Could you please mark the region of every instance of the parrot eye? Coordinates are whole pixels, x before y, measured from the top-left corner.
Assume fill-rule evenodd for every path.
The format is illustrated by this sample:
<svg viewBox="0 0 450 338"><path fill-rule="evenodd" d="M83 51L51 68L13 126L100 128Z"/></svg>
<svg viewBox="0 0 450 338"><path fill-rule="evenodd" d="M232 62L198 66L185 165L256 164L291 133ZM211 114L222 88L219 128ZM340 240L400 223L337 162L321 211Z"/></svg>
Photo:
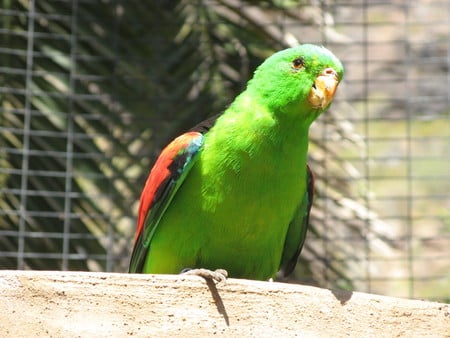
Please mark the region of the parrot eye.
<svg viewBox="0 0 450 338"><path fill-rule="evenodd" d="M292 67L297 70L301 69L304 65L304 59L301 57L298 58L292 61Z"/></svg>

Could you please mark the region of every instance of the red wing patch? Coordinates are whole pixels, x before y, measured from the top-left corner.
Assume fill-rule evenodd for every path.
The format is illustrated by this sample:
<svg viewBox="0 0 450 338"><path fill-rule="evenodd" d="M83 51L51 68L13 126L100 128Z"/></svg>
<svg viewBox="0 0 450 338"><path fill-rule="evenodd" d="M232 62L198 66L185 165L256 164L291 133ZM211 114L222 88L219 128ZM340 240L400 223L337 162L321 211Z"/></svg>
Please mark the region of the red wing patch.
<svg viewBox="0 0 450 338"><path fill-rule="evenodd" d="M197 132L188 132L176 138L168 145L164 148L150 172L141 195L138 216L137 228L135 238L135 242L142 233L144 229L145 221L150 210L157 201L161 194L161 190L165 190L168 180L178 178L187 162L191 160L190 156L198 151L198 147L194 147L191 151L190 148L195 140L203 135ZM189 155L188 159L185 155ZM179 160L182 156L182 161Z"/></svg>

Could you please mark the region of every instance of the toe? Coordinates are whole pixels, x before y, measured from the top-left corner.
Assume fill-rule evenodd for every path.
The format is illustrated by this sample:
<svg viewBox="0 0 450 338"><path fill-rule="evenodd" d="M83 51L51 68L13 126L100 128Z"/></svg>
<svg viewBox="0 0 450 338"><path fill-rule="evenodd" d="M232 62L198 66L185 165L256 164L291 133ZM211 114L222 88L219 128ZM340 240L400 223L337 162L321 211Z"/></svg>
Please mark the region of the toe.
<svg viewBox="0 0 450 338"><path fill-rule="evenodd" d="M223 282L227 279L228 275L227 271L223 269L218 269L214 271L207 269L200 268L198 269L183 269L182 273L180 274L189 275L194 275L199 276L203 278L216 281L218 283Z"/></svg>

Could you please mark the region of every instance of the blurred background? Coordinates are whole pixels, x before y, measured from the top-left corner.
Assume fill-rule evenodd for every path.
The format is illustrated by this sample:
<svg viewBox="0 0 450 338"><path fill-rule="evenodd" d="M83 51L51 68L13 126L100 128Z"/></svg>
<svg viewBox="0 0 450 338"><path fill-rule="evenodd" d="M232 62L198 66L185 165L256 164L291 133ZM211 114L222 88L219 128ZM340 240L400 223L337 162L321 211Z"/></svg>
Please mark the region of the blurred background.
<svg viewBox="0 0 450 338"><path fill-rule="evenodd" d="M289 281L327 287L450 302L450 2L446 0L391 1L333 0L274 0L270 1L218 0L143 1L133 0L1 0L0 9L0 269L80 270L126 272L135 226L138 199L149 170L162 147L175 136L205 118L222 111L245 86L256 66L275 51L301 43L321 44L332 50L345 64L346 74L330 111L322 115L312 128L309 161L316 176L316 198L308 237L297 268Z"/></svg>

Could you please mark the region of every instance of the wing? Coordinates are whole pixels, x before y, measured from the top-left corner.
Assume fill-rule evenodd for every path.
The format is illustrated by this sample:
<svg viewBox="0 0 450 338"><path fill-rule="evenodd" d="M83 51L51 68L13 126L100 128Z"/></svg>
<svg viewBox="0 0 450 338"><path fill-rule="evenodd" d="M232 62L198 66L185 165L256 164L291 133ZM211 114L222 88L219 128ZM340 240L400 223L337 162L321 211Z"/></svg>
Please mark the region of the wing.
<svg viewBox="0 0 450 338"><path fill-rule="evenodd" d="M280 269L281 276L284 277L288 276L294 269L303 246L306 236L309 220L310 212L313 200L314 186L314 177L312 171L307 164L307 178L306 192L302 201L297 209L293 219L290 223L284 246Z"/></svg>
<svg viewBox="0 0 450 338"><path fill-rule="evenodd" d="M167 208L195 162L198 153L203 143L203 134L199 132L191 131L178 137L164 148L150 172L140 198L137 227L134 246L131 258L129 269L129 273L138 273L142 271L152 238L159 223Z"/></svg>

